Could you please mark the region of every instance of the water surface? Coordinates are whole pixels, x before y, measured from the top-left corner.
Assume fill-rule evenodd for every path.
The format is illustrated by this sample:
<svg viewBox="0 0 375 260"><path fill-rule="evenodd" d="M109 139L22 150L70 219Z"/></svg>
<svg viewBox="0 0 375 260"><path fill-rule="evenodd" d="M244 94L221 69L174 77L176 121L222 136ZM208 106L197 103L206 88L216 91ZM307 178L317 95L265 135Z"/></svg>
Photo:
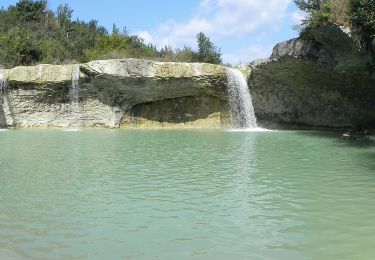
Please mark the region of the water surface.
<svg viewBox="0 0 375 260"><path fill-rule="evenodd" d="M0 132L0 259L232 259L375 259L375 147L348 142L337 138L336 134L313 132L236 132L214 131L151 131L87 130L79 132L65 132L61 130L19 130Z"/></svg>

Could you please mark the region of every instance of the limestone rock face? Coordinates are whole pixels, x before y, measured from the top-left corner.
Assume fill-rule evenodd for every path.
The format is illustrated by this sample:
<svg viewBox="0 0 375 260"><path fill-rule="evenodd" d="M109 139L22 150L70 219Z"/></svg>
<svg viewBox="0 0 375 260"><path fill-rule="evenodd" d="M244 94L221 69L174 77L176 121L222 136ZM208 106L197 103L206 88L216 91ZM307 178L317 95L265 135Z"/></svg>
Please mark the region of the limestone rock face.
<svg viewBox="0 0 375 260"><path fill-rule="evenodd" d="M131 106L140 103L190 96L212 95L222 99L226 99L226 78L225 67L209 64L175 63L170 62L166 63L141 60L130 59L124 60L96 61L85 64L81 66L81 71L88 76L85 84L92 86L97 86L108 89L108 85L113 88L126 98L126 103Z"/></svg>
<svg viewBox="0 0 375 260"><path fill-rule="evenodd" d="M27 67L19 67L4 71L8 86L1 96L0 121L1 126L18 127L138 127L153 125L173 127L177 126L186 127L221 127L226 124L227 103L226 98L227 81L225 67L208 64L166 63L133 59L95 61L84 64L68 65L43 65ZM75 70L79 70L79 88L77 91L76 104L72 104L72 78Z"/></svg>
<svg viewBox="0 0 375 260"><path fill-rule="evenodd" d="M32 66L25 66L17 67L12 69L6 70L7 81L10 83L16 83L25 84L23 83L31 84L50 85L57 84L66 83L71 80L72 76L72 71L73 67L78 65L50 65L42 64L44 65Z"/></svg>
<svg viewBox="0 0 375 260"><path fill-rule="evenodd" d="M375 126L375 73L371 73L366 66L368 59L368 54L356 49L352 39L337 26L332 25L325 27L313 29L304 37L287 41L276 45L270 58L266 60L262 60L251 63L252 73L248 83L252 94L255 111L259 121L266 122L314 126L341 127L362 124L370 127Z"/></svg>

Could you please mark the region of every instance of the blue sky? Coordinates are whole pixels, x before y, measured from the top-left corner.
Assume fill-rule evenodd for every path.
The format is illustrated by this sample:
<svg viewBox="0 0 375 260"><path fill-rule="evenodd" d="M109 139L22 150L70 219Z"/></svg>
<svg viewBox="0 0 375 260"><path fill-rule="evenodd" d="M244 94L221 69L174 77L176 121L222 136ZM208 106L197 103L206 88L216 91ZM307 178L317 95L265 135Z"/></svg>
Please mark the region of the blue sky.
<svg viewBox="0 0 375 260"><path fill-rule="evenodd" d="M73 17L88 21L92 19L98 20L100 24L111 30L113 23L122 28L126 26L130 33L140 35L148 42L155 44L160 48L166 45L180 48L185 45L195 47L196 43L195 36L198 32L202 31L211 38L218 47L222 50L224 62L235 64L248 62L255 59L269 56L273 46L277 43L297 36L296 32L291 28L301 20L301 15L297 10L292 0L105 0L49 0L49 8L55 10L59 4L68 3L74 10ZM0 0L0 6L6 8L17 3L17 0Z"/></svg>

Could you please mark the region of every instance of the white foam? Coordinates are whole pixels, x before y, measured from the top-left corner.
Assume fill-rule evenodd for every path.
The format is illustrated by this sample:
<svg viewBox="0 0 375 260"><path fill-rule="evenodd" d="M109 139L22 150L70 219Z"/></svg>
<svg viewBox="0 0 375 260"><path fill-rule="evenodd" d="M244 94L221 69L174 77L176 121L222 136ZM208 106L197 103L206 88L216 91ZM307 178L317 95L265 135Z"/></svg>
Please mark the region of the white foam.
<svg viewBox="0 0 375 260"><path fill-rule="evenodd" d="M9 129L0 129L0 133L1 132L9 131Z"/></svg>
<svg viewBox="0 0 375 260"><path fill-rule="evenodd" d="M252 128L236 129L227 129L224 131L229 132L273 132L273 130L271 130L263 128L255 127L257 128Z"/></svg>
<svg viewBox="0 0 375 260"><path fill-rule="evenodd" d="M79 132L83 131L83 129L75 128L69 128L67 129L62 130L65 132Z"/></svg>

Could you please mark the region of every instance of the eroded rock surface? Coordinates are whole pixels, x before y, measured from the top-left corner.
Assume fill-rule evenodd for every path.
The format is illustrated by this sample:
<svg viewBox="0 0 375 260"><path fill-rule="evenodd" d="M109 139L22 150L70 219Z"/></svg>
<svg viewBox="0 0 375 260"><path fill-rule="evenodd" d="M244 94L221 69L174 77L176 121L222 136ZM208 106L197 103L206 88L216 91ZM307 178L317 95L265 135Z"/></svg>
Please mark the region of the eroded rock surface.
<svg viewBox="0 0 375 260"><path fill-rule="evenodd" d="M84 64L70 65L43 65L27 67L19 67L5 71L7 86L0 112L1 125L12 127L67 127L71 126L82 127L121 127L149 125L171 126L175 124L188 127L221 127L225 124L226 110L226 78L225 67L210 64L166 63L132 59L95 61ZM73 70L78 67L80 71L78 98L78 109L72 109L69 94L72 82ZM146 113L141 111L150 111Z"/></svg>

